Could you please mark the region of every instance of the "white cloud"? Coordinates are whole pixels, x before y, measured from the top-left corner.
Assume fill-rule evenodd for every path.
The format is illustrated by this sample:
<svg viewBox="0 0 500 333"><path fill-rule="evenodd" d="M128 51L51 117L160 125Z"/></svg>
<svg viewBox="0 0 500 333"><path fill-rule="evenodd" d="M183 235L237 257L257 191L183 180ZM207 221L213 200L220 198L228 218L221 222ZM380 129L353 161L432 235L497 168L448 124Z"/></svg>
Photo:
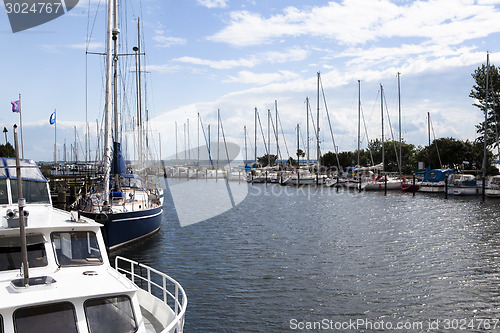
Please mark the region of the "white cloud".
<svg viewBox="0 0 500 333"><path fill-rule="evenodd" d="M177 45L182 45L186 44L186 40L182 38L168 36L156 35L156 36L152 38L157 42L156 46L163 47L169 47Z"/></svg>
<svg viewBox="0 0 500 333"><path fill-rule="evenodd" d="M282 71L278 71L274 73L261 73L259 74L248 71L240 71L237 76L230 76L230 79L225 82L235 82L248 84L267 85L271 83L300 78L297 74L290 71Z"/></svg>
<svg viewBox="0 0 500 333"><path fill-rule="evenodd" d="M177 45L183 45L187 43L187 41L183 38L176 37L170 36L165 36L165 32L162 28L163 26L161 23L157 22L158 27L160 27L155 30L155 36L153 36L153 40L157 42L156 46L161 47L169 47Z"/></svg>
<svg viewBox="0 0 500 333"><path fill-rule="evenodd" d="M99 42L89 42L91 43L86 44L88 43L73 44L66 46L69 48L83 50L87 50L85 49L92 50L104 50L105 46L103 43Z"/></svg>
<svg viewBox="0 0 500 333"><path fill-rule="evenodd" d="M197 1L199 4L208 8L225 8L227 5L227 0L197 0Z"/></svg>
<svg viewBox="0 0 500 333"><path fill-rule="evenodd" d="M195 65L206 66L215 69L229 69L237 67L242 67L251 68L264 63L285 63L293 61L305 60L309 52L307 50L296 48L292 48L280 52L274 51L264 52L260 54L234 60L211 60L187 56L174 59L174 61Z"/></svg>
<svg viewBox="0 0 500 333"><path fill-rule="evenodd" d="M290 7L285 8L282 13L267 17L247 11L235 11L230 13L228 26L207 39L214 41L225 43L235 46L249 46L269 43L279 38L288 37L309 36L324 37L346 45L356 45L378 40L382 38L409 37L423 38L437 43L456 44L464 41L486 36L498 30L496 22L500 21L500 13L495 7L484 5L477 5L463 1L445 0L416 1L408 5L397 5L388 0L351 0L338 3L330 2L325 6L300 8Z"/></svg>
<svg viewBox="0 0 500 333"><path fill-rule="evenodd" d="M177 72L181 70L181 68L180 66L176 66L165 64L167 65L147 65L145 70L148 71L152 72L167 73L172 73Z"/></svg>

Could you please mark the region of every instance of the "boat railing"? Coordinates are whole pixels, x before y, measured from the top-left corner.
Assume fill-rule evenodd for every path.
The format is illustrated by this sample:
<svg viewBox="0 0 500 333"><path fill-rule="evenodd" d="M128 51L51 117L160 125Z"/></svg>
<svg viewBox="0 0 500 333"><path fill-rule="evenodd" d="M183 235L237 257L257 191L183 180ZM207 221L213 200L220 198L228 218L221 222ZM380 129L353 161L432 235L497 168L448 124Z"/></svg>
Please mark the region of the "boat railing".
<svg viewBox="0 0 500 333"><path fill-rule="evenodd" d="M163 301L173 311L174 319L161 332L183 332L185 313L187 306L187 296L183 288L180 283L164 273L148 266L120 256L115 257L115 267L117 271L123 274L135 284L152 295Z"/></svg>

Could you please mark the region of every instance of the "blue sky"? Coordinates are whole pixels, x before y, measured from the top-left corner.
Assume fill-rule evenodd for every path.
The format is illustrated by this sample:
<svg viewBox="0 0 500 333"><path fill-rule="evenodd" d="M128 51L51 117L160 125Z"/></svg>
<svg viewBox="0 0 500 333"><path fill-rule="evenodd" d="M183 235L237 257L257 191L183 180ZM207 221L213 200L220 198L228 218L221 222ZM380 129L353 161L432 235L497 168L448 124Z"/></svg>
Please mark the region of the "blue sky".
<svg viewBox="0 0 500 333"><path fill-rule="evenodd" d="M147 99L153 142L161 141L162 158L175 153L175 121L178 126L178 151L184 150L184 125L190 120L190 149L197 144L197 112L205 125L211 124L213 139L217 134L217 109L220 111L227 140L243 146L243 125L248 127L249 139L253 143L254 108L258 109L266 133L268 108L273 111L276 100L289 151L293 156L296 149L295 126L300 123L305 137L305 98L310 97L312 107L316 112L316 72L320 72L336 143L340 151L356 149L358 80L361 80L361 102L369 140L380 138L380 83L383 87L394 135L398 136L397 72L401 74L402 136L407 143L427 145L427 111L431 114L435 136L474 140L476 136L475 126L483 117L468 96L473 84L471 73L485 61L488 51L492 65L500 63L500 1L439 0L435 1L373 0L323 1L144 0L122 2L120 13L129 20L121 26L122 52L131 52L136 43L135 18L141 17L144 41ZM103 57L85 54L87 35L89 52L104 52L104 1L80 0L77 7L55 20L22 32L12 33L5 9L0 9L0 34L4 47L1 57L0 99L5 109L0 115L0 126L6 126L12 143L12 125L20 119L10 111L10 102L22 94L22 114L25 157L41 160L53 160L54 127L48 123L49 115L57 109L57 143L61 155L65 141L68 149L75 140L75 127L79 147L85 145L85 120L89 121L91 154L94 158L97 143L96 120L101 121L103 104ZM133 80L134 57L122 57L122 73L129 78L121 108L123 115L134 115ZM323 152L334 149L326 121L325 105L320 104L320 135ZM259 133L258 155L263 155L262 138ZM386 114L386 139L391 134ZM79 158L84 157L80 147Z"/></svg>

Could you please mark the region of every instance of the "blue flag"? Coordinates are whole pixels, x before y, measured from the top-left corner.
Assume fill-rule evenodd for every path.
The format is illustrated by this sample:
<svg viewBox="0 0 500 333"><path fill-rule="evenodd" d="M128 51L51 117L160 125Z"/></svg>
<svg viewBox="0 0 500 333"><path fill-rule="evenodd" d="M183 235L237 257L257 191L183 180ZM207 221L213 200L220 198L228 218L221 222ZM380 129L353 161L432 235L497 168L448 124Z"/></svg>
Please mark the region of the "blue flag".
<svg viewBox="0 0 500 333"><path fill-rule="evenodd" d="M50 115L49 122L52 126L53 123L54 125L56 121L56 113L55 111Z"/></svg>

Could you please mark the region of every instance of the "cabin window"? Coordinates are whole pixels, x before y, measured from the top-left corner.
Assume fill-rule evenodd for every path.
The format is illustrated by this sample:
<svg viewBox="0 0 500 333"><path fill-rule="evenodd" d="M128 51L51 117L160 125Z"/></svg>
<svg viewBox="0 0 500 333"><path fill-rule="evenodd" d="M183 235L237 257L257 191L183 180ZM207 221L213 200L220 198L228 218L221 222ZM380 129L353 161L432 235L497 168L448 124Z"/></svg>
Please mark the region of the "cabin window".
<svg viewBox="0 0 500 333"><path fill-rule="evenodd" d="M103 261L95 232L81 231L76 232L55 232L51 234L53 248L55 248L58 265L63 266L70 266L91 265L102 264Z"/></svg>
<svg viewBox="0 0 500 333"><path fill-rule="evenodd" d="M7 184L6 179L0 179L0 204L8 204L8 197Z"/></svg>
<svg viewBox="0 0 500 333"><path fill-rule="evenodd" d="M33 203L41 204L50 203L48 190L46 182L37 182L33 181L23 180L22 183L22 192L23 196L26 200L26 203ZM17 187L17 179L11 179L12 202L16 204L18 200Z"/></svg>
<svg viewBox="0 0 500 333"><path fill-rule="evenodd" d="M21 241L20 236L4 236L0 238L0 271L20 269L22 260L21 255ZM34 268L48 266L43 236L40 234L28 234L26 238L28 259L29 267Z"/></svg>
<svg viewBox="0 0 500 333"><path fill-rule="evenodd" d="M84 306L86 314L87 322L90 332L108 332L123 333L136 332L138 327L134 315L130 298L127 296L124 295L120 296L92 299L85 301Z"/></svg>
<svg viewBox="0 0 500 333"><path fill-rule="evenodd" d="M16 310L13 315L15 330L16 333L46 333L63 332L67 333L78 332L75 309L72 303L68 302L62 302L60 303L49 304L37 306L21 308Z"/></svg>

